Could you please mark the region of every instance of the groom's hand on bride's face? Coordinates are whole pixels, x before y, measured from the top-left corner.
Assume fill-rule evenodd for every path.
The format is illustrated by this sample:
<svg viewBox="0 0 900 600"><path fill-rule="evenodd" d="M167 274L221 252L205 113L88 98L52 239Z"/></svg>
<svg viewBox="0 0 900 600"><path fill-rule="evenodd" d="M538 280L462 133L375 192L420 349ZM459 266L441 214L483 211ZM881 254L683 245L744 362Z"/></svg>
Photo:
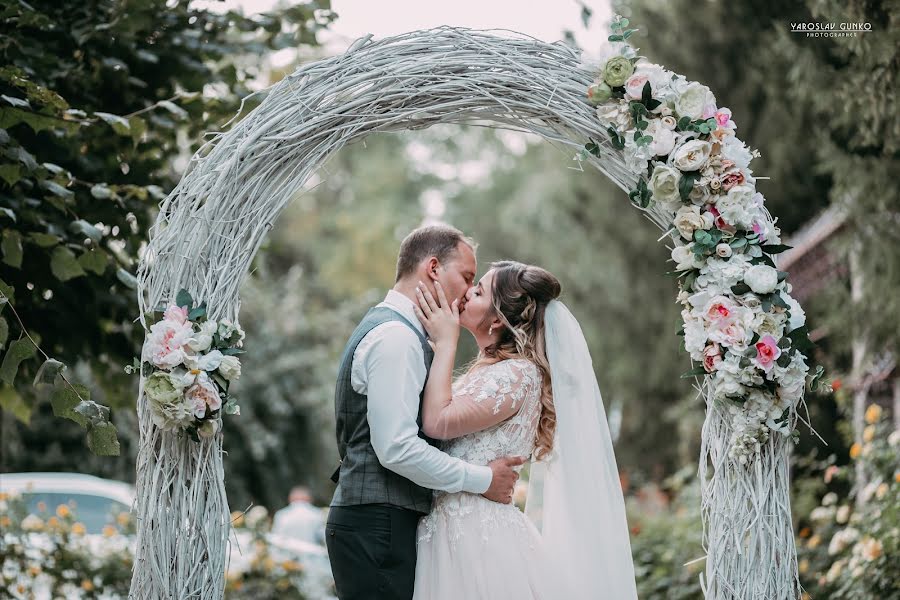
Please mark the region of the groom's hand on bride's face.
<svg viewBox="0 0 900 600"><path fill-rule="evenodd" d="M503 457L490 462L488 466L491 468L493 475L489 489L485 492L481 494L490 500L500 503L508 504L512 502L513 489L519 477L519 473L513 468L524 464L526 459L523 457Z"/></svg>

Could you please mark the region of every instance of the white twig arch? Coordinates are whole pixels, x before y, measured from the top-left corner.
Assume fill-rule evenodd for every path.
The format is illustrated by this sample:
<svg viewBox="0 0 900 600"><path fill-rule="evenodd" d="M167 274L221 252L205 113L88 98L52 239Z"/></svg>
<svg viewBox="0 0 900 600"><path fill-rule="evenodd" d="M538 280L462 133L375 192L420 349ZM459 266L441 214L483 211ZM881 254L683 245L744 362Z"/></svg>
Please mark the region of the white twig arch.
<svg viewBox="0 0 900 600"><path fill-rule="evenodd" d="M474 124L532 132L579 153L590 138L598 142L596 152L583 157L626 192L635 188L639 178L611 144L585 94L596 74L576 50L560 42L549 43L518 34L443 27L375 41L360 38L343 54L302 66L263 93L262 104L224 132L216 134L195 154L178 186L162 202L138 271L141 322L147 330L146 315L184 288L208 306L209 318L239 321L239 290L253 258L275 220L315 172L339 149L372 133L424 128L439 123ZM161 430L151 421L142 378L137 402L141 439L137 467L138 538L131 592L132 598L222 598L230 527L224 480L221 433L199 442ZM727 457L728 426L705 381L698 388L708 401L700 470L705 476L703 501L706 559L705 582L707 598L791 598L797 596L796 558L788 495L789 439L773 439L764 450L761 470L740 471ZM669 230L673 219L654 203L641 211L661 229Z"/></svg>

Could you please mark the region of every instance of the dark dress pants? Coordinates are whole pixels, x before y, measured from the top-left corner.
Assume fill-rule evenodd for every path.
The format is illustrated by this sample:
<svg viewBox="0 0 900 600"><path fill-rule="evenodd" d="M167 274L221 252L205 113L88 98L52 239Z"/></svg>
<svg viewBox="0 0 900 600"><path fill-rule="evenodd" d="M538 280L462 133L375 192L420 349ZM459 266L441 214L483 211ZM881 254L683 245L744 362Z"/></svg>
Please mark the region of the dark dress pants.
<svg viewBox="0 0 900 600"><path fill-rule="evenodd" d="M413 595L416 561L416 532L420 513L384 504L367 504L360 506L330 507L326 528L326 544L335 582L337 596L341 600L411 600Z"/></svg>

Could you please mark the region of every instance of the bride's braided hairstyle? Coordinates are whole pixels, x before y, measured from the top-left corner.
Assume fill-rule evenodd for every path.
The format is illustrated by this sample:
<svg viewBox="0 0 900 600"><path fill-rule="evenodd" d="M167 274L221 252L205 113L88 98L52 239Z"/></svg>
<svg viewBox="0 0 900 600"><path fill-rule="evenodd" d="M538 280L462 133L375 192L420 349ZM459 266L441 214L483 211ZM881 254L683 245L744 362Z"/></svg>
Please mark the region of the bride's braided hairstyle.
<svg viewBox="0 0 900 600"><path fill-rule="evenodd" d="M491 289L493 309L485 317L484 325L497 316L504 325L496 342L485 348L482 354L475 360L469 369L511 358L524 358L534 362L542 376L541 410L535 443L535 458L541 459L552 450L556 421L556 412L553 404L550 368L545 349L544 317L547 304L560 295L561 287L556 277L542 268L513 261L499 261L491 264L491 269L495 270Z"/></svg>

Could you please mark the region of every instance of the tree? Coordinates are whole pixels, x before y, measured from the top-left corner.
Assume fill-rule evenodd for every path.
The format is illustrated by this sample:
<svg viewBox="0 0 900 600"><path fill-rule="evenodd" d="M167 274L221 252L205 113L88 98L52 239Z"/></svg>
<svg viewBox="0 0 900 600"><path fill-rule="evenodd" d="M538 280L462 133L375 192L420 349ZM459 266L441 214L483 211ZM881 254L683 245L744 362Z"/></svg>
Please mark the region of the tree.
<svg viewBox="0 0 900 600"><path fill-rule="evenodd" d="M4 67L0 68L0 219L2 226L0 288L0 343L5 351L0 376L0 405L4 410L4 442L26 451L9 436L20 436L36 411L51 411L89 428L88 445L97 454L118 454L116 427L109 422L109 408L91 400L91 389L73 380L64 365L84 361L112 409L132 406L135 379L122 371L139 353L144 335L134 323L137 313L133 272L159 201L177 178L172 159L196 149L203 131L217 128L233 114L264 72L262 61L242 59L291 46L316 46L316 32L334 19L328 0L312 0L280 11L249 18L234 12L219 14L181 2L146 0L79 2L73 0L20 2L4 0L0 13L5 28L0 44ZM3 469L14 466L17 457L4 452ZM7 414L12 414L21 424L7 423Z"/></svg>

